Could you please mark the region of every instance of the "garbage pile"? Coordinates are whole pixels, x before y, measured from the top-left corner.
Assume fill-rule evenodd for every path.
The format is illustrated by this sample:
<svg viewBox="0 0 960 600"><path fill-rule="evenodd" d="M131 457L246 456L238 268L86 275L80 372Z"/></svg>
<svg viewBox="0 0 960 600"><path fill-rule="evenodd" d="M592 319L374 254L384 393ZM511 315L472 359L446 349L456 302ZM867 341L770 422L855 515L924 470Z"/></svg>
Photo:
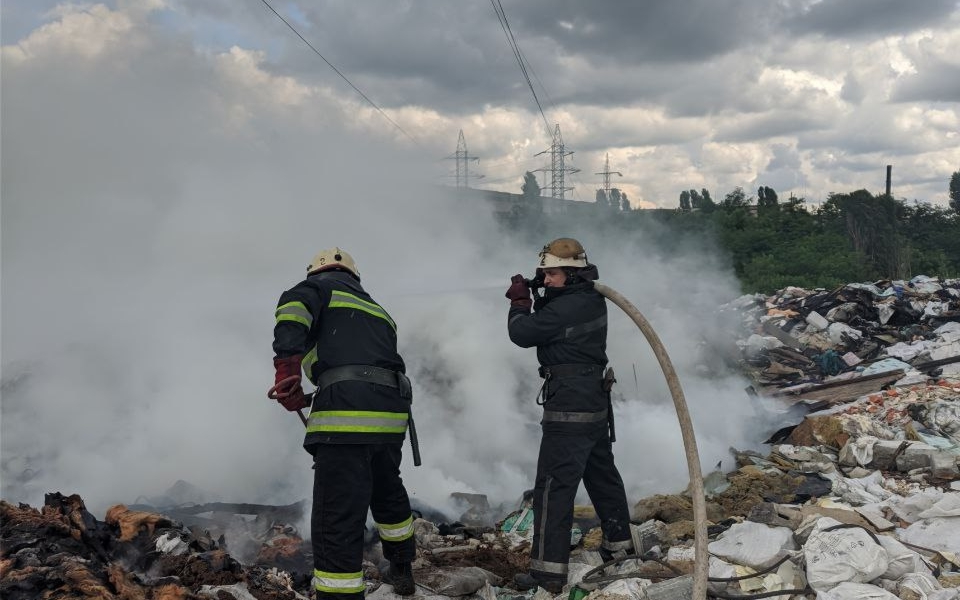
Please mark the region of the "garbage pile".
<svg viewBox="0 0 960 600"><path fill-rule="evenodd" d="M744 369L753 379L759 394L788 396L797 401L847 401L895 382L899 385L924 382L928 379L960 377L960 279L942 280L919 275L909 281L884 281L872 283L851 283L831 291L788 287L771 296L747 294L722 308L739 312L747 335L738 341Z"/></svg>
<svg viewBox="0 0 960 600"><path fill-rule="evenodd" d="M88 598L134 600L180 600L209 598L219 600L293 600L306 598L294 590L296 584L308 585L309 575L292 574L273 563L310 565L310 560L295 560L302 551L302 540L288 529L280 531L271 526L263 537L261 551L252 565L243 565L226 551L223 537L215 541L205 529L185 526L159 513L133 510L121 504L111 507L100 522L87 509L79 495L46 494L42 509L0 501L0 596L6 600L23 600L39 598Z"/></svg>
<svg viewBox="0 0 960 600"><path fill-rule="evenodd" d="M768 437L769 452L731 449L735 469L706 474L710 597L839 600L960 600L960 281L918 277L906 282L851 284L832 291L788 288L770 297L746 296L724 307L741 313L748 332L739 343L745 367L756 381L747 391L761 404L787 404L797 420ZM31 598L102 598L124 600L304 600L311 597L312 554L293 524L301 522L306 503L283 506L213 503L158 509L147 505L113 506L99 522L77 497L51 493L41 509L0 501L0 598L15 600ZM453 494L467 510L451 523L437 512L421 511L413 526L419 552L413 565L420 598L486 600L657 600L691 598L694 563L693 505L687 492L642 498L632 507L631 524L634 551L605 562L599 551L602 535L593 507L579 506L575 509L567 587L556 597L541 589L524 593L511 588L514 574L527 571L535 516L528 495L513 510L492 508L482 494ZM368 599L399 600L380 575L386 565L373 529L366 539L363 570Z"/></svg>

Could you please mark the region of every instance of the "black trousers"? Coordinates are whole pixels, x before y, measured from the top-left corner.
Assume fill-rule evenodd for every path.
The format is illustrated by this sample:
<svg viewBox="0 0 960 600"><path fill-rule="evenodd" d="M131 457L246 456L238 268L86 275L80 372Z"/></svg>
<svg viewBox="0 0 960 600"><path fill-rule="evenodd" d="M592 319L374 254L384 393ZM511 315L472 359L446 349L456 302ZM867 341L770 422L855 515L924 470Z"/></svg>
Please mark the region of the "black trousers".
<svg viewBox="0 0 960 600"><path fill-rule="evenodd" d="M566 582L575 496L582 481L601 522L604 547L611 551L626 550L632 547L629 523L629 511L622 479L615 465L608 429L605 422L588 428L544 423L540 447L533 501L535 522L530 571L536 579Z"/></svg>
<svg viewBox="0 0 960 600"><path fill-rule="evenodd" d="M380 534L384 557L391 562L411 562L416 555L409 498L400 476L401 444L322 444L313 447L315 469L311 528L314 563L314 586L317 599L356 600L363 597L362 562L364 529L369 508Z"/></svg>

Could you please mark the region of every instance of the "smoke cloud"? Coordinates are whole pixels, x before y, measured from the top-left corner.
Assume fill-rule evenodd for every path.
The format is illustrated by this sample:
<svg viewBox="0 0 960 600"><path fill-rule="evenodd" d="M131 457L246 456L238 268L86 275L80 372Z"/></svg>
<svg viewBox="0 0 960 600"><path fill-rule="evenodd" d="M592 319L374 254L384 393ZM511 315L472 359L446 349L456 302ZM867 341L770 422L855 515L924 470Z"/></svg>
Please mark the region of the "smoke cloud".
<svg viewBox="0 0 960 600"><path fill-rule="evenodd" d="M533 483L539 437L535 352L514 347L507 339L505 290L513 273L531 274L541 240L503 234L486 206L467 203L431 184L440 150L420 148L386 126L382 117L343 97L261 70L262 56L243 49L212 55L156 27L143 13L98 8L98 15L65 9L56 27L42 27L16 46L3 46L2 165L2 498L39 505L45 492L80 493L96 515L112 504L157 496L179 479L192 483L215 500L287 504L310 496L312 474L298 419L264 397L273 380L271 341L275 303L281 292L299 281L311 256L320 248L339 244L355 256L367 290L396 318L403 355L413 380L423 466L415 470L405 447L404 477L413 498L458 517L450 492L487 493L492 503L512 505ZM680 373L697 431L704 466L729 457L728 446L755 444L759 436L739 377L711 367L714 343L724 339L726 326L714 313L717 305L738 295L733 275L705 242L691 240L685 251L666 254L652 241L619 242L586 221L577 230L549 232L548 237L579 236L606 282L632 299L656 327ZM647 494L681 490L688 482L680 435L663 377L639 331L611 305L610 356L619 376L617 459L632 503Z"/></svg>

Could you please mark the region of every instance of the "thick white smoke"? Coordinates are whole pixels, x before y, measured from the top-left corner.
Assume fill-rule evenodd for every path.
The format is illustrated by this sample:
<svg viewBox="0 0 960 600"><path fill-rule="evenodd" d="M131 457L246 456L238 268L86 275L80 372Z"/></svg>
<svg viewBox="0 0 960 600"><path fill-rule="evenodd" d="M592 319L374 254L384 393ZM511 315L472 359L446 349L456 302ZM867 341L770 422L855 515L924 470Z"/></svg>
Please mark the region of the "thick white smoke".
<svg viewBox="0 0 960 600"><path fill-rule="evenodd" d="M505 289L513 272L531 273L541 239L512 238L500 232L487 206L461 203L454 195L423 184L441 151L394 140L381 117L331 94L264 71L257 54L238 49L213 56L153 26L143 16L100 8L96 20L66 11L59 28L42 28L20 45L3 47L2 280L2 497L39 505L45 492L80 493L96 515L112 504L159 494L179 479L208 491L210 500L287 503L309 497L312 473L299 421L263 396L273 381L271 341L275 303L281 291L297 282L317 249L338 244L356 256L367 289L398 321L402 352L414 379L423 468L413 469L407 447L403 475L414 498L457 516L448 494L459 491L486 493L494 504L513 501L532 484L539 438L535 353L514 347L507 338ZM706 352L698 341L716 339L713 309L736 294L733 277L698 246L681 255L661 256L654 247L622 243L587 223L582 230L547 233L580 236L606 282L627 295L654 323L682 375L706 466L728 456L727 447L754 441L742 380L706 378L696 370ZM629 320L613 316L609 352L620 377L619 438L615 450L632 502L649 493L678 491L687 481L676 418L652 354ZM105 25L124 35L103 36ZM631 372L638 369L639 399Z"/></svg>

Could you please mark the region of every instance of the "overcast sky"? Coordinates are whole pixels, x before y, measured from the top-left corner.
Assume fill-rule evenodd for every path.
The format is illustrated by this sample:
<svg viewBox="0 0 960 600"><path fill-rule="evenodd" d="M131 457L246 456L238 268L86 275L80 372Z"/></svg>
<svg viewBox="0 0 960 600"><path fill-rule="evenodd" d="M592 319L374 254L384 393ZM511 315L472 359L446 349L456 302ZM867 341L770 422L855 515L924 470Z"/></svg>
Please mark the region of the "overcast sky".
<svg viewBox="0 0 960 600"><path fill-rule="evenodd" d="M270 344L275 303L318 249L338 244L355 254L367 288L398 322L401 349L413 379L425 466L403 470L415 498L441 506L454 490L487 493L494 502L512 501L532 485L538 438L534 352L516 348L507 340L505 290L512 273L530 273L542 241L503 236L485 206L466 206L429 184L447 182L460 128L490 187L519 192L523 171L545 166L549 139L491 6L483 2L279 2L274 6L407 133L403 134L344 83L259 1L139 1L76 5L34 0L2 4L2 299L1 496L38 504L46 491L80 492L96 509L160 492L182 478L225 500L293 502L309 495L311 474L299 422L264 397L273 379ZM895 195L944 203L950 173L958 168L959 14L955 2L846 2L504 3L511 26L530 65L549 123L559 123L577 168L578 198L592 200L605 152L634 205L675 206L680 189L707 187L716 196L761 184L816 199L831 191L882 190L885 164L894 164ZM703 371L717 340L731 338L712 311L740 293L733 272L707 240L689 240L687 256L617 240L584 222L571 231L547 233L580 237L606 282L632 299L658 330L681 373L705 465L730 464L729 446L746 447L770 433L744 395L742 377ZM608 345L620 378L618 458L632 503L645 494L682 490L687 478L675 417L655 359L630 323L614 313Z"/></svg>
<svg viewBox="0 0 960 600"><path fill-rule="evenodd" d="M647 2L590 2L533 0L502 3L551 129L559 123L569 156L567 165L581 170L566 179L575 189L566 196L592 202L609 152L613 183L624 189L635 206L677 206L680 190L705 187L718 199L738 185L753 194L760 184L818 202L832 192L884 191L886 165L893 165L894 196L946 205L950 173L960 169L960 8L956 0L778 0L678 0ZM57 48L73 47L73 59L93 70L145 37L161 37L194 60L212 63L216 76L247 82L279 109L297 112L305 120L317 112L337 110L360 127L377 130L384 144L401 143L420 160L414 164L439 183L451 183L458 130L463 129L470 154L481 160L470 164L476 186L518 193L524 171L548 167L550 139L490 2L394 1L272 2L317 50L388 114L415 143L369 106L259 0L136 0L75 6L40 0L4 2L2 34L8 60L26 60ZM372 177L386 168L367 157L355 158ZM211 93L224 82L210 80ZM184 85L172 75L169 87Z"/></svg>

